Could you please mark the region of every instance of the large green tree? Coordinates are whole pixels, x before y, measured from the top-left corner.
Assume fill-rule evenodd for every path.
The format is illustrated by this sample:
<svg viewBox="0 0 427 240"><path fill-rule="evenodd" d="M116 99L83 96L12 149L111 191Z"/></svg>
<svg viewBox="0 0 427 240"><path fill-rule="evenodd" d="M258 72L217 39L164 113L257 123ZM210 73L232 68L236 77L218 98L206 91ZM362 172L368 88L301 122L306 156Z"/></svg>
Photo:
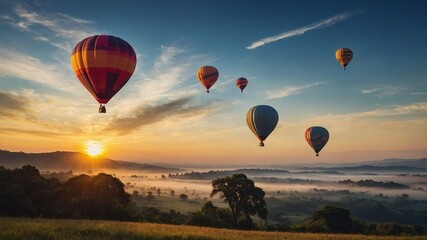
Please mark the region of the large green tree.
<svg viewBox="0 0 427 240"><path fill-rule="evenodd" d="M311 217L311 222L323 223L327 226L328 232L337 233L347 233L352 231L352 226L353 222L351 216L350 211L346 209L338 207L332 206L326 206L314 212Z"/></svg>
<svg viewBox="0 0 427 240"><path fill-rule="evenodd" d="M266 193L260 188L255 186L253 181L247 178L246 174L236 174L223 178L219 178L213 181L212 182L213 189L211 193L211 197L220 192L220 198L227 202L230 208L232 216L232 223L233 227L238 227L238 222L241 218L245 224L252 223L250 216L257 214L261 219L266 219L268 214L266 207L266 203L264 199Z"/></svg>

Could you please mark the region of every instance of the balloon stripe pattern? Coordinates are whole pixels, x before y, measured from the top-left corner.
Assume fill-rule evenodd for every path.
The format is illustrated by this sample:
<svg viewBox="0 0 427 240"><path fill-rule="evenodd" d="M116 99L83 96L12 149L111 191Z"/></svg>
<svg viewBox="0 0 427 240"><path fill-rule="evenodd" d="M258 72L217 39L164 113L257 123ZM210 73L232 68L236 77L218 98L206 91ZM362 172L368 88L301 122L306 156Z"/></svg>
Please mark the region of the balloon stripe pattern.
<svg viewBox="0 0 427 240"><path fill-rule="evenodd" d="M209 90L214 84L217 80L219 76L219 72L218 71L215 67L209 66L204 66L200 68L199 68L197 72L197 76L200 82L206 89L209 94Z"/></svg>
<svg viewBox="0 0 427 240"><path fill-rule="evenodd" d="M105 104L125 85L132 75L135 69L137 60L134 50L127 42L117 37L106 35L96 35L87 38L78 43L73 50L71 57L71 65L77 77L84 86L100 104Z"/></svg>
<svg viewBox="0 0 427 240"><path fill-rule="evenodd" d="M353 53L350 49L346 48L341 48L336 51L336 58L338 62L342 65L345 70L346 68L346 67L352 59L353 57Z"/></svg>
<svg viewBox="0 0 427 240"><path fill-rule="evenodd" d="M263 142L271 133L275 128L278 122L279 118L277 111L273 107L266 105L257 105L248 110L247 114L246 119L247 124L250 129L260 141L260 146L264 146Z"/></svg>
<svg viewBox="0 0 427 240"><path fill-rule="evenodd" d="M305 138L307 142L313 149L316 153L316 157L318 154L326 144L328 142L329 136L329 132L325 128L317 126L315 126L307 129L305 133Z"/></svg>
<svg viewBox="0 0 427 240"><path fill-rule="evenodd" d="M245 78L241 77L236 80L236 85L241 91L242 93L243 91L243 89L247 86L248 82L249 81Z"/></svg>

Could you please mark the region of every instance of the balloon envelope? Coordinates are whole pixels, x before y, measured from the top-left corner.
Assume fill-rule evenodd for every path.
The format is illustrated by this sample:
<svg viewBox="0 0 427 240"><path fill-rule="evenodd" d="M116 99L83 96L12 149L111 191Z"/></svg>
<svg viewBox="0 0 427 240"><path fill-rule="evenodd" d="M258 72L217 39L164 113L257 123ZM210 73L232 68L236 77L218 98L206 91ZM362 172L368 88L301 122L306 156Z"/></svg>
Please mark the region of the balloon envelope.
<svg viewBox="0 0 427 240"><path fill-rule="evenodd" d="M87 38L78 43L73 50L71 57L71 64L76 76L84 86L100 104L105 104L125 85L132 75L136 66L136 55L132 47L125 41L117 37L106 35L96 35Z"/></svg>
<svg viewBox="0 0 427 240"><path fill-rule="evenodd" d="M278 122L279 116L277 112L273 107L266 105L257 105L248 110L246 117L247 124L250 129L260 141L260 146L264 146L263 142L271 133L275 128Z"/></svg>
<svg viewBox="0 0 427 240"><path fill-rule="evenodd" d="M316 153L316 157L318 154L328 141L329 137L329 132L325 128L317 126L315 126L307 129L305 133L305 138L307 142L313 149Z"/></svg>
<svg viewBox="0 0 427 240"><path fill-rule="evenodd" d="M338 62L342 65L345 70L346 68L346 67L352 59L353 58L353 54L352 50L351 50L347 48L341 48L336 51L336 58Z"/></svg>
<svg viewBox="0 0 427 240"><path fill-rule="evenodd" d="M214 67L210 66L203 66L198 69L197 74L198 79L202 85L206 88L206 89L209 94L209 90L212 86L217 81L219 74L218 70Z"/></svg>
<svg viewBox="0 0 427 240"><path fill-rule="evenodd" d="M236 85L241 91L242 93L243 91L243 89L247 86L248 82L249 81L245 78L241 77L236 80Z"/></svg>

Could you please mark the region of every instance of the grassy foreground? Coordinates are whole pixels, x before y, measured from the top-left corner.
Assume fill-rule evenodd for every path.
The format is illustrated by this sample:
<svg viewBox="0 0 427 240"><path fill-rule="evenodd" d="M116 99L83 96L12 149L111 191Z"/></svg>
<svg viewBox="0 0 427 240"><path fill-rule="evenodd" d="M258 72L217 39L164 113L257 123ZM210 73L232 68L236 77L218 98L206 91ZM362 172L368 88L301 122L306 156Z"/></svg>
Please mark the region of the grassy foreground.
<svg viewBox="0 0 427 240"><path fill-rule="evenodd" d="M296 239L313 240L325 239L332 240L343 240L388 239L394 240L403 239L423 239L427 240L427 236L419 237L386 237L357 235L288 233L231 230L199 227L158 224L108 221L78 220L31 219L15 218L8 218L0 217L0 240L7 240L24 239L28 240L75 239L102 240L106 239L141 240L223 240L227 239L232 240L270 240L274 239L285 240L292 240Z"/></svg>

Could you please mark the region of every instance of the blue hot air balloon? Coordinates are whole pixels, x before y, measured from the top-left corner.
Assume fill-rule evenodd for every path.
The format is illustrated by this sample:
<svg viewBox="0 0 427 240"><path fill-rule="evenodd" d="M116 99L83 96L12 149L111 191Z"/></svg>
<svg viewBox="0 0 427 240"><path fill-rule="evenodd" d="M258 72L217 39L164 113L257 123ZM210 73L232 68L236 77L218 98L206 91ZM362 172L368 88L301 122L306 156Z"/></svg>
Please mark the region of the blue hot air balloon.
<svg viewBox="0 0 427 240"><path fill-rule="evenodd" d="M250 129L256 136L260 141L259 146L264 146L263 142L271 133L275 128L278 122L279 116L277 111L273 107L266 105L257 105L248 110L246 117L247 124Z"/></svg>
<svg viewBox="0 0 427 240"><path fill-rule="evenodd" d="M318 154L328 141L329 137L329 133L328 130L322 127L318 126L314 126L309 128L305 131L305 138L307 142L313 149L316 153L316 157L320 155Z"/></svg>

